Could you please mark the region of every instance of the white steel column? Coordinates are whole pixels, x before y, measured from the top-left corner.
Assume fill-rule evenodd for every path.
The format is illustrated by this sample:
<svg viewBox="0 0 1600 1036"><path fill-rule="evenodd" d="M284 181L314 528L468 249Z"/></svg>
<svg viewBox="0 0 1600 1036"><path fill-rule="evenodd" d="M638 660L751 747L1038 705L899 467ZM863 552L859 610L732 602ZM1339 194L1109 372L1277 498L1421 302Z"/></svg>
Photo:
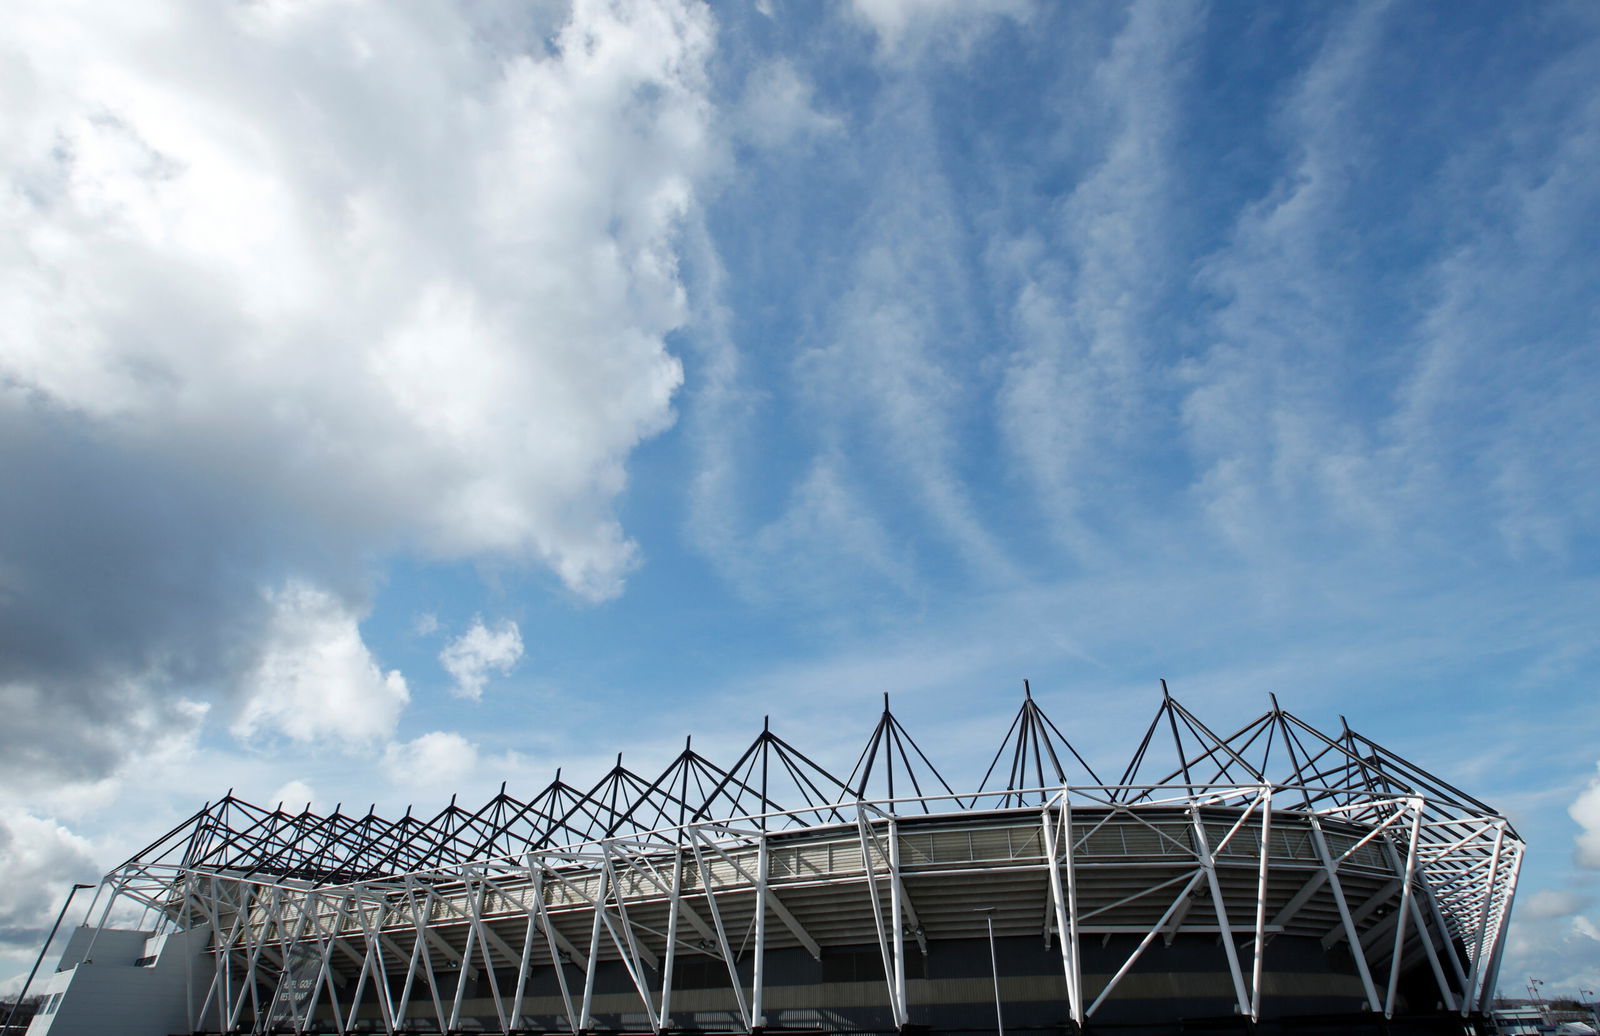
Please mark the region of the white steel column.
<svg viewBox="0 0 1600 1036"><path fill-rule="evenodd" d="M1309 821L1315 846L1327 875L1327 879L1339 912L1349 946L1372 1011L1377 1012L1382 1010L1361 943L1337 874L1337 867L1328 849L1318 816L1313 812L1306 815Z"/></svg>
<svg viewBox="0 0 1600 1036"><path fill-rule="evenodd" d="M263 920L259 937L255 941L247 957L246 976L247 989L255 1016L259 1019L260 1007L256 992L256 974L260 956L270 939L274 926L281 924L281 910L282 890L274 886L271 890L270 905ZM246 997L245 992L241 992L230 1012L227 1030L238 1028ZM187 960L193 955L186 955Z"/></svg>
<svg viewBox="0 0 1600 1036"><path fill-rule="evenodd" d="M673 873L669 902L669 911L665 957L662 974L661 1025L665 1028L671 1026L671 1001L675 961L677 954L677 936L682 895L682 886L684 855L683 849L680 844L675 850Z"/></svg>
<svg viewBox="0 0 1600 1036"><path fill-rule="evenodd" d="M1418 873L1418 880L1429 908L1429 912L1440 935L1444 951L1457 980L1462 1004L1470 1004L1472 997L1467 974L1463 966L1463 962L1456 948L1450 927L1443 915L1426 869Z"/></svg>
<svg viewBox="0 0 1600 1036"><path fill-rule="evenodd" d="M1410 903L1410 913L1436 981L1445 1010L1452 1013L1457 1012L1457 998L1446 977L1419 899L1429 899L1426 877L1420 869L1412 868L1410 884L1421 888L1421 895L1413 894ZM1398 872L1404 869L1391 841L1385 840L1384 846L1392 867ZM1450 935L1440 922L1439 931L1447 952L1452 952L1449 947ZM1420 840L1414 844L1414 851L1421 853ZM1425 806L1425 802L1419 801L1421 806Z"/></svg>
<svg viewBox="0 0 1600 1036"><path fill-rule="evenodd" d="M218 884L214 881L209 883L203 904L212 929L212 947L215 969L205 998L198 1012L202 1020L215 1002L219 1032L227 1028L227 1011L232 999L231 958L234 943L237 939L244 919L242 912L236 914L233 925L225 934L222 927ZM84 959L92 962L92 950L115 898L115 893L108 896L101 920L86 949Z"/></svg>
<svg viewBox="0 0 1600 1036"><path fill-rule="evenodd" d="M859 845L874 922L885 973L886 988L889 995L889 1004L896 1028L906 1023L894 983L894 953L884 919L880 896L877 886L876 862L874 858L877 853L875 840L865 816L863 803L857 802L857 822Z"/></svg>
<svg viewBox="0 0 1600 1036"><path fill-rule="evenodd" d="M527 909L527 919L524 932L523 947L519 963L519 969L510 1014L515 1028L522 1028L521 1017L527 977L532 967L532 954L537 915L535 906ZM536 884L532 886L533 894L538 895L539 888ZM559 960L552 955L552 963L559 968Z"/></svg>
<svg viewBox="0 0 1600 1036"><path fill-rule="evenodd" d="M1239 1013L1245 1015L1251 1014L1250 999L1247 994L1224 898L1216 872L1215 865L1201 814L1197 804L1191 804L1190 808L1201 863L1209 886L1222 942L1234 987Z"/></svg>
<svg viewBox="0 0 1600 1036"><path fill-rule="evenodd" d="M700 845L701 834L696 827L688 827L687 831L690 835L697 871L706 896L708 909L711 914L720 953L729 972L731 987L735 995L742 1022L747 1030L753 1025L738 974L736 964L717 903L712 881L712 875L706 866Z"/></svg>
<svg viewBox="0 0 1600 1036"><path fill-rule="evenodd" d="M752 1027L762 1027L766 1025L764 1013L764 997L767 897L769 870L769 841L767 833L763 830L759 836L756 889L753 972L753 985L751 1003ZM674 911L677 904L675 898L673 905Z"/></svg>
<svg viewBox="0 0 1600 1036"><path fill-rule="evenodd" d="M192 948L188 943L189 933L189 926L192 922L191 906L193 899L192 886L193 880L192 876L187 876L184 881L184 889L182 913L185 924L185 1004L190 1030L198 1028L194 1000L194 984L193 963L195 955ZM255 1016L259 1017L259 1004L255 1004Z"/></svg>
<svg viewBox="0 0 1600 1036"><path fill-rule="evenodd" d="M476 921L476 911L472 905L476 900L471 891L470 878L465 883L470 914L467 934L461 960L458 966L458 978L452 1004L448 1028L453 1031L459 1028L461 1010L464 998L465 986L478 933ZM483 886L479 886L479 895L481 896Z"/></svg>
<svg viewBox="0 0 1600 1036"><path fill-rule="evenodd" d="M545 864L541 856L535 873L534 896L540 926L546 935L547 947L556 976L564 1008L571 1031L576 1034L582 1029L585 1023L581 1022L576 1014L566 975L561 951L558 946L557 935L544 900L544 884ZM582 964L587 972L588 963L586 959Z"/></svg>
<svg viewBox="0 0 1600 1036"><path fill-rule="evenodd" d="M373 981L377 988L376 997L380 1018L386 1033L393 1033L392 1006L389 1001L380 934L383 918L383 903L380 899L373 904L374 917L369 919L366 906L358 904L354 910L364 938L366 950L358 980L346 1013L345 1029L351 1029L356 1025L359 1008L369 980Z"/></svg>
<svg viewBox="0 0 1600 1036"><path fill-rule="evenodd" d="M1497 825L1487 880L1484 885L1483 902L1473 956L1473 966L1467 994L1461 1012L1466 1015L1479 998L1479 983L1484 976L1486 956L1484 945L1487 935L1506 824L1503 820Z"/></svg>
<svg viewBox="0 0 1600 1036"><path fill-rule="evenodd" d="M1397 922L1384 1008L1385 1018L1392 1018L1397 991L1407 925L1411 912L1414 907L1412 885L1415 874L1417 854L1419 845L1423 806L1421 799L1412 798L1409 805L1413 815L1408 844L1401 904ZM1419 929L1419 934L1425 944L1429 942L1428 932Z"/></svg>
<svg viewBox="0 0 1600 1036"><path fill-rule="evenodd" d="M296 1020L296 1033L303 1033L310 1025L320 993L323 989L327 990L336 1026L341 1034L345 1031L333 983L331 964L333 954L338 945L338 929L343 917L346 896L341 896L337 902L331 927L324 928L320 904L321 896L314 892L307 892L303 907L311 912L313 926L318 936L325 939L316 979L310 995L307 999L304 1012Z"/></svg>
<svg viewBox="0 0 1600 1036"><path fill-rule="evenodd" d="M405 883L416 933L416 941L413 951L414 957L419 955L426 977L431 1001L434 1007L436 1022L441 1032L447 1029L444 1008L439 995L437 977L432 964L432 955L428 938L431 933L429 926L431 906L426 910L419 909L417 896L418 885L408 876ZM415 972L414 962L408 977L404 1000L409 993Z"/></svg>
<svg viewBox="0 0 1600 1036"><path fill-rule="evenodd" d="M903 1027L909 1020L905 967L905 942L904 897L901 887L900 864L900 844L897 821L891 814L887 822L887 831L889 839L888 862L890 877L891 918L894 937L889 945L892 951L894 968L892 976L897 1013Z"/></svg>
<svg viewBox="0 0 1600 1036"><path fill-rule="evenodd" d="M268 1004L266 1021L270 1024L284 994L284 983L290 976L290 944L299 942L311 920L311 914L305 907L305 898L303 894L297 901L299 913L292 933L284 931L284 927L280 921L278 930L279 942L276 948L280 964L278 980L272 1000Z"/></svg>
<svg viewBox="0 0 1600 1036"><path fill-rule="evenodd" d="M649 986L644 970L642 949L636 940L626 907L626 889L616 874L611 857L612 847L608 842L601 842L604 855L603 866L608 874L610 886L617 901L618 917L622 930L620 939L609 917L602 915L606 928L643 1003L652 1032L660 1032L657 1010L651 1003ZM603 906L603 900L596 903L597 910Z"/></svg>
<svg viewBox="0 0 1600 1036"><path fill-rule="evenodd" d="M388 982L386 962L383 953L384 940L382 929L387 920L388 914L386 900L379 898L376 907L376 917L369 936L376 945L377 979L380 996L380 1003L387 1034L392 1036L399 1023L394 1018L393 996Z"/></svg>
<svg viewBox="0 0 1600 1036"><path fill-rule="evenodd" d="M1510 916L1525 850L1524 845L1518 844L1513 851L1512 869L1503 906L1496 923L1496 937L1490 966L1485 978L1479 1002L1479 1010L1484 1012L1488 1011L1497 979L1505 948L1505 925Z"/></svg>
<svg viewBox="0 0 1600 1036"><path fill-rule="evenodd" d="M1252 1022L1259 1022L1263 995L1264 953L1266 942L1266 910L1269 886L1270 864L1271 809L1274 789L1271 784L1262 786L1258 888L1255 922L1255 941L1253 957L1250 1007L1249 1016Z"/></svg>
<svg viewBox="0 0 1600 1036"><path fill-rule="evenodd" d="M502 1032L509 1030L504 1001L495 972L495 965L491 950L497 947L509 963L515 952L490 928L484 918L484 909L489 892L496 889L491 880L486 866L480 878L479 893L475 901L469 900L471 904L473 929L477 934L476 943L484 975L488 982L491 997Z"/></svg>
<svg viewBox="0 0 1600 1036"><path fill-rule="evenodd" d="M1062 831L1058 831L1055 818L1047 805L1042 815L1051 895L1056 913L1064 975L1068 990L1069 1012L1076 1023L1082 1027L1087 1016L1082 1004L1081 977L1078 950L1078 912L1076 908L1076 887L1073 863L1070 793L1065 787L1059 794ZM1061 873L1063 858L1068 872L1065 891Z"/></svg>
<svg viewBox="0 0 1600 1036"><path fill-rule="evenodd" d="M600 935L603 918L602 917L607 890L606 884L608 872L603 868L598 875L598 892L594 900L595 904L580 1015L580 1030L586 1030L593 1022L591 1011L600 944Z"/></svg>

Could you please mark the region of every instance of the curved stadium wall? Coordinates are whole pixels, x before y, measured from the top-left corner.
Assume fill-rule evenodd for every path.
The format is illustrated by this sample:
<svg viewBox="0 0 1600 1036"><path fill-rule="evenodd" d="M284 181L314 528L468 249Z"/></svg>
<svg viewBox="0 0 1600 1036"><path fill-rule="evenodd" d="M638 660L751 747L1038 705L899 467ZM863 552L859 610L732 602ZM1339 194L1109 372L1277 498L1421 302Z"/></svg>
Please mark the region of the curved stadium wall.
<svg viewBox="0 0 1600 1036"><path fill-rule="evenodd" d="M1029 695L973 791L949 785L886 706L851 774L836 777L768 728L727 768L689 746L653 780L618 766L587 791L556 780L527 802L502 793L476 811L453 804L430 819L267 810L229 796L203 810L104 878L89 924L74 936L31 1036L105 1030L87 1003L107 1003L118 966L145 968L150 980L124 997L120 1031L189 1032L974 1032L1033 1028L1052 1031L1475 1032L1495 982L1523 846L1504 816L1348 728L1327 735L1279 708L1221 737L1167 694L1128 765L1111 781L1093 772ZM133 932L105 923L132 903L155 921Z"/></svg>

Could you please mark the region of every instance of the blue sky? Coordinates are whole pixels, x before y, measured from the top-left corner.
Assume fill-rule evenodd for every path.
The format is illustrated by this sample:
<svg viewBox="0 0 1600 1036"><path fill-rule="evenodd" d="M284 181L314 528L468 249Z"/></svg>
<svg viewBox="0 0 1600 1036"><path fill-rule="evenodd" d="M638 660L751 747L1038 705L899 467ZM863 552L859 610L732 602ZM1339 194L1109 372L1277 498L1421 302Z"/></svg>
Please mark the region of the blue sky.
<svg viewBox="0 0 1600 1036"><path fill-rule="evenodd" d="M425 807L601 770L619 749L641 770L665 760L691 731L713 756L751 737L764 717L810 753L848 766L888 691L902 720L955 773L976 777L1015 708L1024 677L1090 761L1121 761L1158 700L1158 679L1218 728L1244 724L1278 698L1313 723L1351 725L1510 812L1531 845L1507 972L1592 989L1600 979L1599 396L1600 22L1592 5L921 2L678 4L66 3L29 4L0 50L5 242L0 251L0 683L0 981L22 972L67 883L99 875L169 823L232 786L247 798Z"/></svg>

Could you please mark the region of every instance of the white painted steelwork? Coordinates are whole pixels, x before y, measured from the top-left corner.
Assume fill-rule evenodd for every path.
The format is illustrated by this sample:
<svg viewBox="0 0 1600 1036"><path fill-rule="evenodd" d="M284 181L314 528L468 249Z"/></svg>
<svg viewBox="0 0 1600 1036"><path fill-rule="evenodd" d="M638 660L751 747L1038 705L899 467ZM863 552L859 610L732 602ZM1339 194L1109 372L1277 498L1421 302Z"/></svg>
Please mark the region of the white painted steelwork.
<svg viewBox="0 0 1600 1036"><path fill-rule="evenodd" d="M1217 737L1166 693L1156 717L1120 780L1102 782L1028 696L977 791L953 792L887 707L850 777L839 780L768 730L727 770L686 748L653 782L618 766L587 793L556 780L530 803L502 794L475 813L454 805L429 821L266 811L231 797L207 808L103 879L101 924L116 899L143 904L166 930L209 928L215 971L187 994L193 1032L458 1030L469 1016L504 1033L547 1024L578 1032L624 1014L638 1030L660 1033L708 1011L687 1009L676 982L689 959L727 970L731 995L718 1023L729 1031L757 1032L771 1022L768 951L801 950L819 961L830 946L876 945L883 965L882 1006L897 1027L914 1020L908 957L952 939L1037 935L1058 946L1066 1014L1081 1026L1106 1007L1156 940L1212 934L1237 1013L1258 1021L1271 994L1264 950L1273 938L1290 935L1348 948L1367 1008L1391 1017L1404 973L1425 964L1443 1006L1464 1017L1488 1006L1524 846L1503 816L1347 728L1328 737L1277 706L1230 737ZM1138 938L1109 973L1084 973L1085 939ZM601 962L620 966L630 993L601 990ZM1173 766L1150 773L1163 726L1172 736ZM555 993L530 996L529 980L554 973ZM1061 759L1069 752L1089 778L1070 777ZM1005 786L988 786L1007 759Z"/></svg>

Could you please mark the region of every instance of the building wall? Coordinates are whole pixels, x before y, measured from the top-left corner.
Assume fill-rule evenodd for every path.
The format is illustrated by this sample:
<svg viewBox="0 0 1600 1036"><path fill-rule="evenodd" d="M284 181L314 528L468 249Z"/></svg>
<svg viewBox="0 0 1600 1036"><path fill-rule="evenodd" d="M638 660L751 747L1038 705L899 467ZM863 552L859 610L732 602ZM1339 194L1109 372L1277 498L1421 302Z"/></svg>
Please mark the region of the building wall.
<svg viewBox="0 0 1600 1036"><path fill-rule="evenodd" d="M203 999L213 974L213 965L206 951L209 941L208 928L161 936L148 931L104 929L95 937L93 928L84 925L73 932L57 970L44 982L45 1009L35 1016L26 1036L166 1036L191 1030L189 1003L191 991L196 1007Z"/></svg>

